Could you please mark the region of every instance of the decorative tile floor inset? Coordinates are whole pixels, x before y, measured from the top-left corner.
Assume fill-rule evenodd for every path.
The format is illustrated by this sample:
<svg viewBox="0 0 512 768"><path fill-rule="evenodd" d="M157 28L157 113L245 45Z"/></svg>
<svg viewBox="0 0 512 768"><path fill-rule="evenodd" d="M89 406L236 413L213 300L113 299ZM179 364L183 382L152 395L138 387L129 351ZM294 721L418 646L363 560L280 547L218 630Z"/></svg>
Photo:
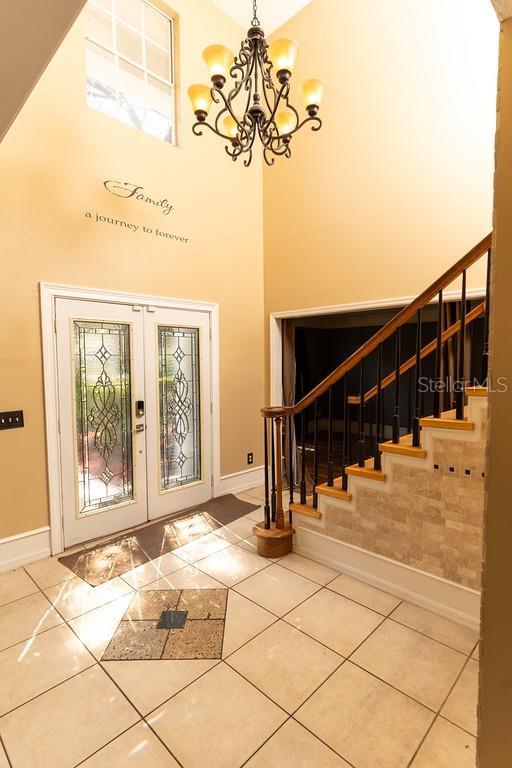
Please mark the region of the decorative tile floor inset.
<svg viewBox="0 0 512 768"><path fill-rule="evenodd" d="M101 659L107 661L123 660L200 659L221 659L222 652L228 589L186 589L182 590L144 590L135 594Z"/></svg>

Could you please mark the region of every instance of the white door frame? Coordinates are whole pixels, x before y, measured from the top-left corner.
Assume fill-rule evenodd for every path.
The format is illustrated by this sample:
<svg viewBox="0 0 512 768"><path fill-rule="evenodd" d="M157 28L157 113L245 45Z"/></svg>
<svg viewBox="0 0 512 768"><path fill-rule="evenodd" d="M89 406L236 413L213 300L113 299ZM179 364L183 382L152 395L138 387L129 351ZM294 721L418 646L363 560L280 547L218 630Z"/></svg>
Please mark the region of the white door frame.
<svg viewBox="0 0 512 768"><path fill-rule="evenodd" d="M417 296L408 296L400 298L394 298L302 309L295 309L271 313L270 318L269 338L270 358L270 406L283 406L282 373L282 320L296 318L366 311L406 306L414 300ZM486 290L485 287L466 290L466 299L471 300L485 298ZM443 301L454 301L461 300L462 294L460 290L443 291ZM430 303L437 303L437 296Z"/></svg>
<svg viewBox="0 0 512 768"><path fill-rule="evenodd" d="M158 307L174 309L186 309L208 313L210 317L211 404L212 496L222 495L220 472L220 380L219 357L219 304L215 303L103 290L41 282L40 287L42 344L48 480L51 551L53 556L64 551L62 489L58 397L58 381L55 312L55 303L58 298L78 299L140 306L141 311L147 307Z"/></svg>

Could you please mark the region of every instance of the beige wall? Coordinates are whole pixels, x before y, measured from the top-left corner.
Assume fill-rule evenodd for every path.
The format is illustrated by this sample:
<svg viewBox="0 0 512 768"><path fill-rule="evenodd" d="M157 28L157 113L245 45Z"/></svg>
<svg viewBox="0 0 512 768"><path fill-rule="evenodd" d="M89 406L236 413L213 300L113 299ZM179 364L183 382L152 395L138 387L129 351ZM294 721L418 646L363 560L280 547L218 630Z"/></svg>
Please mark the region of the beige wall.
<svg viewBox="0 0 512 768"><path fill-rule="evenodd" d="M217 10L209 0L174 0L173 7L180 15L180 69L184 76L180 100L179 147L172 147L90 109L85 102L84 16L78 19L0 147L1 280L0 285L0 410L24 409L26 428L0 432L0 538L48 524L41 345L38 285L41 281L220 302L221 348L221 475L245 469L247 451L255 451L255 466L262 464L260 407L263 403L263 314L262 191L261 166L256 161L249 170L228 160L221 142L212 136L198 138L191 135L192 116L185 91L189 84L206 79L201 50L216 38L235 48L241 39L240 29ZM104 179L116 179L141 184L149 195L169 198L177 209L168 217L158 210L111 196L102 188ZM189 245L161 240L86 219L85 212L98 212L189 236Z"/></svg>
<svg viewBox="0 0 512 768"><path fill-rule="evenodd" d="M43 3L39 0L19 0L15 3L0 3L0 28L2 32L2 43L0 47L0 71L2 78L2 86L0 90L0 140L9 128L56 49L65 36L84 5L84 0L54 0L50 3Z"/></svg>
<svg viewBox="0 0 512 768"><path fill-rule="evenodd" d="M491 347L491 372L494 379L499 376L508 377L509 387L506 393L490 394L490 422L488 499L485 526L485 561L483 579L483 634L481 668L479 768L501 768L510 765L512 752L512 664L511 660L512 634L511 606L512 602L512 527L510 469L512 422L512 366L511 345L510 290L512 283L512 149L512 19L502 24L500 63L500 84L498 98L498 128L497 135L494 230L495 235L492 298Z"/></svg>
<svg viewBox="0 0 512 768"><path fill-rule="evenodd" d="M270 311L323 306L417 294L491 230L492 189L498 35L498 21L488 0L367 0L363 2L316 0L275 34L294 37L301 45L294 81L299 84L308 76L326 80L326 96L321 112L325 124L319 134L305 133L294 138L295 158L280 162L264 172L266 309ZM475 267L469 278L471 285L484 286L483 272Z"/></svg>

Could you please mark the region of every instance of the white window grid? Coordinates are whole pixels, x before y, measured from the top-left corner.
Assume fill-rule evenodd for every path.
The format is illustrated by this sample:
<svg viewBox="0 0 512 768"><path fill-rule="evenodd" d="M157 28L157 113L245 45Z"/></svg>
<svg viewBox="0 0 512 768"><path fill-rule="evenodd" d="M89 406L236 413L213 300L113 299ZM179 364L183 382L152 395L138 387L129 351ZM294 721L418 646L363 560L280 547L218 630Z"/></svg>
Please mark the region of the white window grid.
<svg viewBox="0 0 512 768"><path fill-rule="evenodd" d="M134 27L116 13L117 0L111 0L112 6L110 10L94 0L88 0L88 4L93 5L99 12L109 16L112 27L112 47L100 39L96 38L87 31L86 39L114 56L115 68L116 102L119 108L119 60L124 61L138 69L143 75L145 92L147 93L149 76L171 87L171 111L173 144L176 144L176 114L174 72L174 27L173 20L153 5L145 0L140 0L141 25L140 30ZM117 44L117 21L142 38L142 65L125 54L118 51ZM145 28L145 15L143 11L145 5L164 18L169 25L169 49L165 48L147 34ZM164 78L159 74L148 68L146 60L146 40L163 52L167 55L169 64L169 79Z"/></svg>

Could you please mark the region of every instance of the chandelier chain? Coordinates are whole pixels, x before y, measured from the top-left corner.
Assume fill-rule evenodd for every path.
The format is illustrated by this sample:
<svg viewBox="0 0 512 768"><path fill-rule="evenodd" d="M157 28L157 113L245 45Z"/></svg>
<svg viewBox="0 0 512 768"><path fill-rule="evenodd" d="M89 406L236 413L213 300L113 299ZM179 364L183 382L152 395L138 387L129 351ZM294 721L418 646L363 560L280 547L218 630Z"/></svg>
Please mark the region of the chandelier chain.
<svg viewBox="0 0 512 768"><path fill-rule="evenodd" d="M257 15L257 0L253 0L253 13L252 26L260 26L260 22Z"/></svg>

